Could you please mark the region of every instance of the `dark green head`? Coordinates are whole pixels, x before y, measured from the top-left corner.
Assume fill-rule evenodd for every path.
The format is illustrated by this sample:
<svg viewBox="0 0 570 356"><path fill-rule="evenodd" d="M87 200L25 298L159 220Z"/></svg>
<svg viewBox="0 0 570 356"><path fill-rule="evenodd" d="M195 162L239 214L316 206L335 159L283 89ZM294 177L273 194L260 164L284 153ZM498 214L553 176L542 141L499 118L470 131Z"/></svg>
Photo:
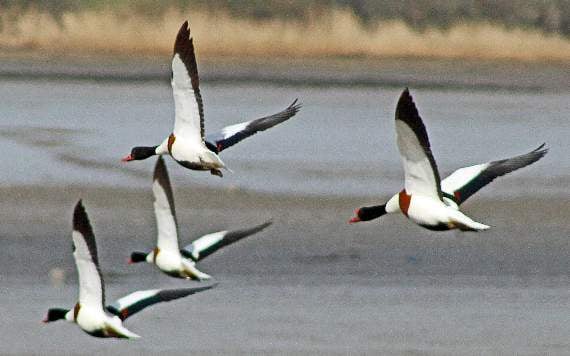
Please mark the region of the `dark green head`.
<svg viewBox="0 0 570 356"><path fill-rule="evenodd" d="M138 252L136 251L132 253L130 257L129 264L137 263L142 262L146 262L146 258L148 254L143 252Z"/></svg>
<svg viewBox="0 0 570 356"><path fill-rule="evenodd" d="M70 311L68 309L58 308L51 308L50 310L49 308L46 318L42 321L45 323L56 321L61 319L65 319L66 314Z"/></svg>
<svg viewBox="0 0 570 356"><path fill-rule="evenodd" d="M349 223L354 223L364 221L369 221L377 218L381 216L386 214L386 204L382 205L368 207L363 207L355 210L355 214L356 216L349 220Z"/></svg>

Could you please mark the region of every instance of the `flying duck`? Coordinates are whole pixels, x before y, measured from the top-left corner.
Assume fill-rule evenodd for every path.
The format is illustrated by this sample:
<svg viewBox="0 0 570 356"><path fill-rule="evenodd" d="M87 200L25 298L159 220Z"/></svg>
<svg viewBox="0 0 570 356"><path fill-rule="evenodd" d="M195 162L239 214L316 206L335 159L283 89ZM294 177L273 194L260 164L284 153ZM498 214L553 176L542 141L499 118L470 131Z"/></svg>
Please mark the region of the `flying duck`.
<svg viewBox="0 0 570 356"><path fill-rule="evenodd" d="M80 199L75 208L73 218L73 230L72 235L74 252L73 253L79 276L79 300L73 309L53 308L49 309L46 318L42 321L46 323L63 319L78 324L83 331L95 337L138 338L139 336L125 328L121 323L127 318L147 307L160 302L170 301L213 288L216 285L194 288L137 291L128 295L105 307L104 285L99 266L96 243L94 235L86 212Z"/></svg>
<svg viewBox="0 0 570 356"><path fill-rule="evenodd" d="M468 231L486 230L490 227L474 221L459 211L459 206L472 195L498 177L533 163L543 157L548 151L544 144L529 153L507 159L490 162L459 169L444 180L440 182L440 176L431 150L427 132L410 93L407 88L402 94L398 102L396 110L396 130L398 147L403 163L405 174L405 188L399 193L390 198L386 204L355 209L356 216L351 219L350 223L373 220L383 215L400 212L416 223L428 229L438 231L442 230L457 229Z"/></svg>
<svg viewBox="0 0 570 356"><path fill-rule="evenodd" d="M154 155L161 155L168 154L181 165L191 170L208 170L214 175L222 177L223 175L220 169L226 168L218 155L221 151L258 132L263 131L287 120L295 115L299 110L301 106L296 100L284 110L273 115L225 127L219 132L204 137L204 116L203 103L199 87L199 79L193 43L187 21L180 28L175 42L172 63L171 82L175 106L175 120L173 132L158 146L138 146L133 148L130 154L124 157L122 161L142 160Z"/></svg>
<svg viewBox="0 0 570 356"><path fill-rule="evenodd" d="M154 264L163 272L173 277L199 280L212 278L210 276L198 270L194 264L221 248L258 232L271 225L270 220L264 223L248 229L231 231L222 231L206 235L194 241L182 249L179 249L176 216L172 189L164 160L159 156L155 167L153 181L154 207L158 231L157 246L151 252L133 252L130 257L129 263L147 262Z"/></svg>

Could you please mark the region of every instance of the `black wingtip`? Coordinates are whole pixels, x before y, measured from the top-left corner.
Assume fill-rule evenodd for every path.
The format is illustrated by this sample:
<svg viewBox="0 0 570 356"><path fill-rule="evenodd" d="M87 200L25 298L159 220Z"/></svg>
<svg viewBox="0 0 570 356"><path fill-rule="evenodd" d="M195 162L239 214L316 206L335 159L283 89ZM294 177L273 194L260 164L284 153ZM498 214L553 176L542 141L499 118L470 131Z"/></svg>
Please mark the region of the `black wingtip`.
<svg viewBox="0 0 570 356"><path fill-rule="evenodd" d="M544 152L545 155L549 150L549 147L546 147L546 143L545 142L543 143L531 152Z"/></svg>
<svg viewBox="0 0 570 356"><path fill-rule="evenodd" d="M199 94L199 83L198 70L194 50L193 39L191 36L187 20L182 25L177 35L174 46L173 56L179 55L187 70L191 78L192 86L197 97L199 107L200 115L203 121L203 110L201 101L201 97ZM203 124L202 129L203 131Z"/></svg>
<svg viewBox="0 0 570 356"><path fill-rule="evenodd" d="M174 53L178 53L183 54L186 48L189 48L192 44L192 39L190 36L190 30L188 25L188 21L185 21L181 26L176 37L176 38L174 46Z"/></svg>
<svg viewBox="0 0 570 356"><path fill-rule="evenodd" d="M402 93L398 101L396 109L396 120L400 120L405 122L409 124L412 129L418 133L415 129L417 125L418 128L422 127L421 131L425 131L425 128L420 117L415 103L407 87ZM427 139L427 132L425 137L421 137L421 139Z"/></svg>
<svg viewBox="0 0 570 356"><path fill-rule="evenodd" d="M189 36L189 24L187 19L186 21L184 21L180 28L178 32L177 39L178 41L178 38L183 39L187 39Z"/></svg>
<svg viewBox="0 0 570 356"><path fill-rule="evenodd" d="M258 230L258 232L272 225L273 223L273 219L270 219L257 226Z"/></svg>
<svg viewBox="0 0 570 356"><path fill-rule="evenodd" d="M93 262L98 266L98 256L96 243L95 238L92 227L90 223L89 218L86 211L84 207L81 198L77 203L74 210L73 219L73 230L78 232L82 235L84 240L85 240L92 258Z"/></svg>
<svg viewBox="0 0 570 356"><path fill-rule="evenodd" d="M218 282L216 282L212 284L204 287L197 287L200 288L204 288L199 291L204 291L215 288L221 283Z"/></svg>
<svg viewBox="0 0 570 356"><path fill-rule="evenodd" d="M273 224L273 223L272 219L270 219L266 221L249 229L245 229L237 231L235 232L239 233L243 234L242 238L248 236L259 233L260 232L268 227Z"/></svg>
<svg viewBox="0 0 570 356"><path fill-rule="evenodd" d="M78 231L85 235L90 231L90 223L86 212L81 199L79 199L75 206L74 210L73 219L73 226L74 230Z"/></svg>
<svg viewBox="0 0 570 356"><path fill-rule="evenodd" d="M301 102L300 103L298 98L296 98L289 106L287 109L292 111L292 116L294 116L302 107L303 106Z"/></svg>
<svg viewBox="0 0 570 356"><path fill-rule="evenodd" d="M402 92L399 99L398 104L400 104L400 102L411 102L413 105L413 99L411 94L408 88L406 87Z"/></svg>
<svg viewBox="0 0 570 356"><path fill-rule="evenodd" d="M178 289L170 289L160 290L157 294L159 300L164 302L169 301L188 296L194 294L209 290L217 286L219 284L214 282L214 284L206 286Z"/></svg>

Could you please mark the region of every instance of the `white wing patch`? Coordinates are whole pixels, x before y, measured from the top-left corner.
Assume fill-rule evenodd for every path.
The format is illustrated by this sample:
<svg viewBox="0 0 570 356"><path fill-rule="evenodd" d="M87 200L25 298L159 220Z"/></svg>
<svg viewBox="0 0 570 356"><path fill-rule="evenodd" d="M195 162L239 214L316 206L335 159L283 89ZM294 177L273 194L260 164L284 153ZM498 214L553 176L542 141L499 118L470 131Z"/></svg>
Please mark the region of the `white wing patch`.
<svg viewBox="0 0 570 356"><path fill-rule="evenodd" d="M431 163L413 130L405 123L396 119L397 143L400 153L405 172L405 189L408 194L412 195L416 194L431 197L438 200L440 199L437 188L437 183Z"/></svg>
<svg viewBox="0 0 570 356"><path fill-rule="evenodd" d="M198 143L203 141L201 134L201 119L197 99L193 89L190 76L185 66L178 53L175 53L172 60L172 72L173 76L171 82L173 90L175 109L175 114L174 135L178 138L182 138L186 141L190 140Z"/></svg>
<svg viewBox="0 0 570 356"><path fill-rule="evenodd" d="M124 310L126 307L127 309L131 306L142 300L153 297L161 290L159 288L154 290L136 291L115 301L111 306L113 308L120 311Z"/></svg>
<svg viewBox="0 0 570 356"><path fill-rule="evenodd" d="M222 129L221 131L223 138L224 139L232 136L246 129L247 127L250 123L250 121L246 122L245 122L228 126Z"/></svg>
<svg viewBox="0 0 570 356"><path fill-rule="evenodd" d="M249 125L251 121L236 124L225 127L221 130L217 132L213 133L207 135L206 140L211 143L215 146L217 142L222 141L246 129L248 125Z"/></svg>
<svg viewBox="0 0 570 356"><path fill-rule="evenodd" d="M444 192L451 195L454 195L454 192L458 190L467 184L475 178L490 165L486 162L485 164L481 164L463 168L457 170L450 175L441 182L441 187Z"/></svg>
<svg viewBox="0 0 570 356"><path fill-rule="evenodd" d="M178 244L177 228L175 218L172 213L173 209L171 209L167 194L158 180L153 180L154 208L157 224L157 231L158 235L157 242L157 246L160 250L178 253L179 249Z"/></svg>
<svg viewBox="0 0 570 356"><path fill-rule="evenodd" d="M226 235L228 231L221 231L205 235L192 242L191 244L187 245L184 249L190 252L195 259L199 259L200 253L205 250L209 248L215 244L223 240L224 236Z"/></svg>
<svg viewBox="0 0 570 356"><path fill-rule="evenodd" d="M83 235L79 232L74 230L72 233L73 242L76 250L73 253L77 268L79 277L79 303L83 305L88 305L93 308L103 308L103 298L102 281L97 267L93 261Z"/></svg>

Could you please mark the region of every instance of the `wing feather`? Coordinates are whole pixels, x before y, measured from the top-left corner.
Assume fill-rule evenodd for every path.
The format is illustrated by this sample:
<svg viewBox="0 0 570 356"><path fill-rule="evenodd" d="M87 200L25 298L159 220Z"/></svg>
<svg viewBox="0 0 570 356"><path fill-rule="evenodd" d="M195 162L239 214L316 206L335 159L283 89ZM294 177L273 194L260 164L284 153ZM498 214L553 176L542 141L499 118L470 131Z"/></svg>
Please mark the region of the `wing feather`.
<svg viewBox="0 0 570 356"><path fill-rule="evenodd" d="M408 194L418 194L432 197L436 199L442 199L439 174L435 160L431 151L430 144L426 129L407 87L402 94L398 102L395 115L396 125L397 143L402 160L405 172L405 189Z"/></svg>
<svg viewBox="0 0 570 356"><path fill-rule="evenodd" d="M113 314L124 320L129 317L150 306L162 302L166 302L174 300L214 288L217 284L203 287L176 289L169 289L163 290L157 289L153 290L137 291L119 299L107 307L108 311Z"/></svg>
<svg viewBox="0 0 570 356"><path fill-rule="evenodd" d="M215 147L215 152L218 153L227 148L232 146L246 138L250 137L260 131L264 131L285 121L296 115L302 106L296 98L287 108L275 114L257 119L225 127L221 131L207 135L206 142L209 147Z"/></svg>
<svg viewBox="0 0 570 356"><path fill-rule="evenodd" d="M163 251L178 251L178 241L176 215L173 194L169 178L164 160L161 155L157 160L154 172L153 183L154 208L157 225L157 247Z"/></svg>
<svg viewBox="0 0 570 356"><path fill-rule="evenodd" d="M525 154L505 159L463 168L457 170L442 181L442 190L446 193L452 195L457 204L464 203L467 199L496 178L532 164L545 156L548 151L544 143L534 150Z"/></svg>
<svg viewBox="0 0 570 356"><path fill-rule="evenodd" d="M81 200L79 200L75 207L73 217L73 230L72 235L74 251L73 253L77 268L79 277L79 304L102 308L104 304L104 282L100 271L95 238L88 217Z"/></svg>
<svg viewBox="0 0 570 356"><path fill-rule="evenodd" d="M193 40L190 36L190 31L188 27L188 21L184 22L179 31L175 42L172 63L172 77L171 82L173 91L175 106L175 118L174 133L176 137L184 137L185 140L192 140L198 142L202 142L204 138L204 114L202 97L200 93L198 72L194 49Z"/></svg>
<svg viewBox="0 0 570 356"><path fill-rule="evenodd" d="M180 251L182 255L193 260L193 261L198 262L221 248L234 243L248 236L250 236L261 231L271 225L273 221L268 221L251 228L229 231L222 231L205 235L197 239L190 244L186 246Z"/></svg>

